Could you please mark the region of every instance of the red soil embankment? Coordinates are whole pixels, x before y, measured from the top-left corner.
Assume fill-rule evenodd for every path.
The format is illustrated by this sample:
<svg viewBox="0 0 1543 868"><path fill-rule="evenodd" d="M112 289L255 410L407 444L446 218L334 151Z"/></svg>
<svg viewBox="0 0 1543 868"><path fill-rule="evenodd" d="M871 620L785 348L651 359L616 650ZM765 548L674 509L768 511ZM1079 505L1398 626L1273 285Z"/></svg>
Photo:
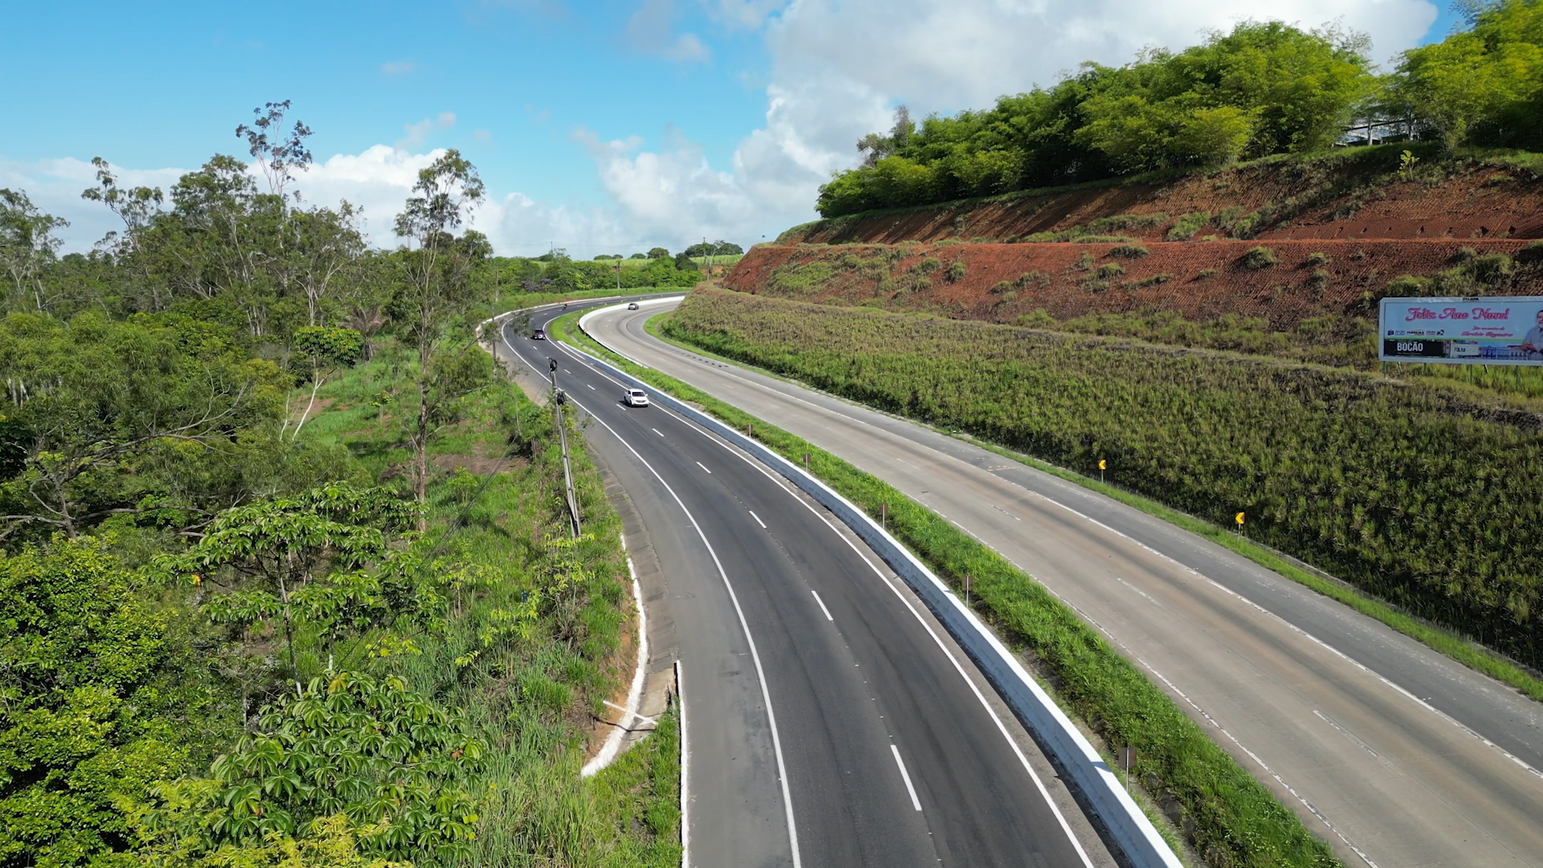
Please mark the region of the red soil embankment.
<svg viewBox="0 0 1543 868"><path fill-rule="evenodd" d="M1087 314L1155 310L1173 311L1194 322L1229 314L1267 319L1271 331L1289 330L1305 319L1330 315L1368 314L1367 301L1399 275L1432 276L1474 257L1497 253L1514 256L1530 243L1524 240L1472 241L1440 240L1369 241L1317 240L1145 243L1147 255L1132 259L1114 254L1119 245L1079 243L756 246L721 284L738 291L849 305L867 304L932 312L956 318L1008 322L1040 308L1061 321ZM1543 293L1542 270L1530 266L1518 271L1507 293ZM1275 265L1250 269L1244 255L1257 246L1267 247L1276 259Z"/></svg>
<svg viewBox="0 0 1543 868"><path fill-rule="evenodd" d="M1451 175L1408 177L1347 162L1339 166L1320 163L1257 165L1182 177L1164 183L1130 183L946 203L907 210L874 212L807 224L784 233L778 244L931 242L948 238L1005 240L1039 233L1062 232L1120 216L1163 215L1153 225L1093 228L1094 234L1116 234L1160 242L1179 216L1204 212L1225 217L1199 229L1194 236L1250 237L1262 240L1316 238L1350 240L1543 238L1543 181L1528 171L1504 165L1480 164L1449 167Z"/></svg>

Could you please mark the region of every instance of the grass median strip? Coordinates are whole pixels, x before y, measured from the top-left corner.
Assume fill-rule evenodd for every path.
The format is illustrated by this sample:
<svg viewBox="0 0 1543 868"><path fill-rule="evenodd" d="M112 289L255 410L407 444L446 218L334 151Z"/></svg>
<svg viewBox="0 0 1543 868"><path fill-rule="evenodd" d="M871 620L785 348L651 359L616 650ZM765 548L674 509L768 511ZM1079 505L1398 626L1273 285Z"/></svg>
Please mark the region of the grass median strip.
<svg viewBox="0 0 1543 868"><path fill-rule="evenodd" d="M888 504L888 528L944 580L961 589L961 576L971 576L974 609L1001 635L1029 659L1062 703L1112 746L1133 745L1140 750L1135 773L1149 792L1156 793L1192 848L1211 865L1250 866L1339 866L1327 844L1311 835L1296 816L1212 740L1170 698L1033 578L937 515L890 486L805 441L668 376L624 360L571 327L576 313L550 323L549 333L602 356L634 376L744 431L753 424L756 439L795 462L808 453L810 471L872 516L879 517L880 504Z"/></svg>

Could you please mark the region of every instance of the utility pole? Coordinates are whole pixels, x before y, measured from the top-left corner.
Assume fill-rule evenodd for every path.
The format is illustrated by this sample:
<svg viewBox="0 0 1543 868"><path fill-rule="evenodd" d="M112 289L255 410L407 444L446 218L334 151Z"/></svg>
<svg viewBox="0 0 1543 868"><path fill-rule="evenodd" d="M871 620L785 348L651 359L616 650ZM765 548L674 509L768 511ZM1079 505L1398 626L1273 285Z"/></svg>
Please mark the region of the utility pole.
<svg viewBox="0 0 1543 868"><path fill-rule="evenodd" d="M556 359L549 358L549 375L551 383L556 424L558 429L564 470L566 502L569 510L572 535L576 539L581 533L581 525L577 506L576 495L571 476L570 456L563 416L565 397L556 385L555 374L557 363Z"/></svg>

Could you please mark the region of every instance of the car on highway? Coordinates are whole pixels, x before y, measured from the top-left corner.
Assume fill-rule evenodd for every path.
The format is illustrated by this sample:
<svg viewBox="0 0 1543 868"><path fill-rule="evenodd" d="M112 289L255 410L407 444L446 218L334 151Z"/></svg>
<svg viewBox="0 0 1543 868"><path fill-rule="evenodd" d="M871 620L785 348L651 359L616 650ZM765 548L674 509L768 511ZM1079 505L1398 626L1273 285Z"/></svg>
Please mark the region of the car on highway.
<svg viewBox="0 0 1543 868"><path fill-rule="evenodd" d="M624 390L623 403L628 406L633 407L644 407L649 406L649 400L647 395L643 390L635 388L629 388Z"/></svg>
<svg viewBox="0 0 1543 868"><path fill-rule="evenodd" d="M636 302L632 302L627 305L627 310L638 310L640 305Z"/></svg>
<svg viewBox="0 0 1543 868"><path fill-rule="evenodd" d="M534 330L531 336L533 340L547 340L547 335L543 329L538 328Z"/></svg>

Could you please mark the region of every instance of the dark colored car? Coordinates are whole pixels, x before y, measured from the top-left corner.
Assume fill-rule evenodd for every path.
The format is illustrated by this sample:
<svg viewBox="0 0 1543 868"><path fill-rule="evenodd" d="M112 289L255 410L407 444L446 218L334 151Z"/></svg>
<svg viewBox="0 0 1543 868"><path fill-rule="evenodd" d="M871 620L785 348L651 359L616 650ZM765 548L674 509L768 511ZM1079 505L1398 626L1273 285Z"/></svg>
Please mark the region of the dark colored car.
<svg viewBox="0 0 1543 868"><path fill-rule="evenodd" d="M546 340L547 336L544 330L538 328L533 331L532 336L532 340Z"/></svg>
<svg viewBox="0 0 1543 868"><path fill-rule="evenodd" d="M627 305L627 310L638 310L640 305L636 302L632 302Z"/></svg>

